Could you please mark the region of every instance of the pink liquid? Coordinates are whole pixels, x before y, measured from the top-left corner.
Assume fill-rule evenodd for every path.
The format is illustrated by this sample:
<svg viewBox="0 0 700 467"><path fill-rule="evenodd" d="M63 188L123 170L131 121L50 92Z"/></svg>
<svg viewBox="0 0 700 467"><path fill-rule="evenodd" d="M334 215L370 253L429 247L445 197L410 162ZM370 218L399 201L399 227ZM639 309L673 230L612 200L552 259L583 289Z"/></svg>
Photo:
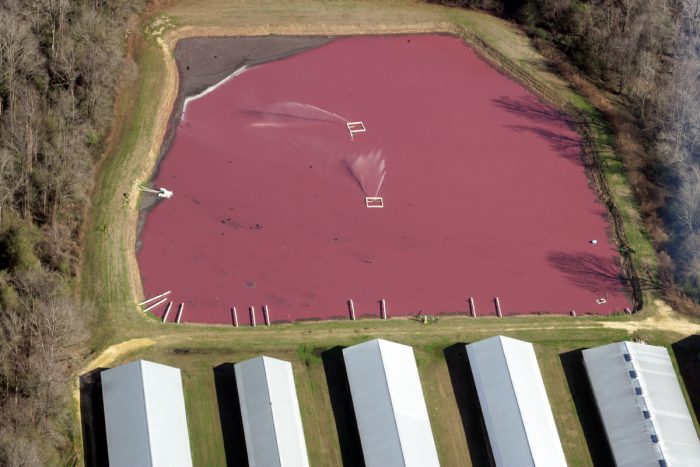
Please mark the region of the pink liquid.
<svg viewBox="0 0 700 467"><path fill-rule="evenodd" d="M357 315L379 315L379 299L386 298L389 316L468 311L467 297L475 298L478 315L495 315L493 297L499 296L504 315L539 312L607 313L629 306L619 284L615 247L608 242L606 214L589 185L579 157L578 137L558 114L520 86L485 64L460 40L446 36L411 36L346 38L277 62L254 67L202 98L191 102L154 184L174 191L174 198L160 202L147 219L138 256L146 297L173 289L171 300L186 303L183 321L231 323L230 307L236 305L240 324L248 324L248 306L255 306L258 324L262 324L261 305L268 304L272 320L348 317L346 300L353 297ZM345 162L349 156L381 150L388 171L379 195L384 197L384 209L366 209L362 191ZM366 124L367 132L356 134L353 143L343 121L268 113L288 102L309 104Z"/></svg>

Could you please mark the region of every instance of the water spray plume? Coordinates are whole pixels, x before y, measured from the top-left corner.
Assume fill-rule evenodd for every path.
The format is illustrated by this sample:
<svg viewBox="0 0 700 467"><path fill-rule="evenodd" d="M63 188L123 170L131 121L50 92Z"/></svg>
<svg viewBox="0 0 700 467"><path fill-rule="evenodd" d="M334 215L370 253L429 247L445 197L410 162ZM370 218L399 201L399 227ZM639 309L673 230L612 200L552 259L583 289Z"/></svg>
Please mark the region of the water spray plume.
<svg viewBox="0 0 700 467"><path fill-rule="evenodd" d="M214 91L229 81L235 78L243 73L248 69L248 65L243 65L222 80L208 87L204 90L197 94L186 98L183 103L182 120L186 119L185 118L186 112L188 104L193 101L201 98Z"/></svg>
<svg viewBox="0 0 700 467"><path fill-rule="evenodd" d="M337 114L316 106L309 104L304 104L296 102L283 102L271 105L264 113L272 115L313 120L325 121L333 123L339 122L347 124L348 120Z"/></svg>
<svg viewBox="0 0 700 467"><path fill-rule="evenodd" d="M381 150L374 150L366 154L363 154L351 157L345 161L350 172L359 184L366 196L371 197L377 197L383 183L386 173L386 163L383 158Z"/></svg>

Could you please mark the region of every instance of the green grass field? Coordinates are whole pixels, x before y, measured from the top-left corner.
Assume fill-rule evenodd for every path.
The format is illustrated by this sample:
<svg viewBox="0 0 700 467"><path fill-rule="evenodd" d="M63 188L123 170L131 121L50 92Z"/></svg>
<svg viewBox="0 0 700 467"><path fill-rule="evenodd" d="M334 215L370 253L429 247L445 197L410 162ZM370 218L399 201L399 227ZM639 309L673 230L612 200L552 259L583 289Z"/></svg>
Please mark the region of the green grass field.
<svg viewBox="0 0 700 467"><path fill-rule="evenodd" d="M472 456L479 460L479 446L468 446L458 404L461 385L453 389L444 351L455 344L472 342L499 333L536 343L537 356L568 463L573 466L590 466L593 462L576 405L582 403L585 410L596 410L590 404L574 399L567 378L584 379L582 372L566 375L561 356L579 349L630 338L625 330L607 329L581 319L572 330L556 326L547 330L547 319L521 319L509 330L504 330L504 320L485 318L477 319L449 318L430 326L407 320L370 320L351 323L327 323L279 326L280 328L224 330L215 334L202 329L190 336L181 332L164 334L150 347L122 355L109 366L142 358L178 367L182 369L192 450L195 465L206 466L226 465L226 453L220 420L214 371L219 365L238 362L262 354L292 361L311 465L341 465L341 451L330 399L323 359L324 352L338 346L347 346L379 336L413 346L440 458L442 465L472 465ZM648 342L665 345L678 339L677 333L648 332L642 335ZM475 407L471 407L470 416L476 417Z"/></svg>
<svg viewBox="0 0 700 467"><path fill-rule="evenodd" d="M130 39L130 52L136 63L137 74L123 86L115 108L115 126L100 169L85 230L85 248L80 279L81 297L93 304L91 349L102 365L113 366L139 357L182 368L194 462L201 466L226 465L226 453L219 414L214 369L221 364L237 362L263 353L293 362L309 453L313 465L340 465L342 457L322 355L330 349L378 337L413 345L442 465L479 465L483 460L474 432L477 421L455 392L444 352L449 347L498 334L533 341L568 462L572 466L593 465L597 449L590 449L585 440L591 429L587 418L591 408L580 395L585 386L580 374L572 373L569 357L578 349L634 337L666 346L700 330L697 322L670 313L660 314L649 296L643 313L634 316L578 317L451 318L427 326L405 319L310 323L251 329L196 325L163 325L141 314L135 305L142 297L135 255L136 195L126 204L122 193L133 193L135 184L145 181L153 169L159 133L170 109L166 105L175 85L172 75L172 46L176 38L200 35L293 34L346 34L465 28L465 34L483 41L517 67L517 74L595 117L595 137L605 158L608 181L625 219L625 227L638 261L653 268L656 258L643 228L621 162L614 152L611 131L597 111L551 69L518 28L486 14L407 0L341 1L322 0L258 1L182 0L144 19ZM135 338L151 338L155 343L133 351L111 352L110 346ZM79 456L82 448L76 407L75 450ZM147 27L167 21L171 29L163 34Z"/></svg>

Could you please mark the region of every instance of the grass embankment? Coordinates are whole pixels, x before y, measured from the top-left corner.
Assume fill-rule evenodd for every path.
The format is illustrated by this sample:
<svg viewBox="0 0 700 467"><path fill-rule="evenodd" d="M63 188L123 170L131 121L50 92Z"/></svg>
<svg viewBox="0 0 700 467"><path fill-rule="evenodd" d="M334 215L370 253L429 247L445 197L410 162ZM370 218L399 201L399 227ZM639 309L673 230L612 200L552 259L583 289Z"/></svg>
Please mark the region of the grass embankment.
<svg viewBox="0 0 700 467"><path fill-rule="evenodd" d="M534 342L547 391L569 466L593 466L593 462L587 442L597 442L576 409L590 412L595 410L585 398L585 387L576 386L573 396L568 380L581 383L585 378L580 369L565 361L571 351L628 338L627 330L605 328L593 320L584 319L570 320L575 328L564 329L566 318L519 318L511 320L452 318L427 326L407 320L313 323L261 329L242 328L231 332L227 329L192 328L190 333L179 332L180 327L171 324L163 327L173 330L155 338L152 345L121 354L110 366L140 357L182 368L192 449L195 465L209 466L226 465L225 429L221 425L219 405L225 405L226 393L232 393L231 387L217 387L216 367L263 354L292 361L309 453L313 465L340 465L342 456L330 395L335 393L336 387L329 388L323 353L337 346L347 346L379 336L413 346L440 458L443 465L472 465L472 459L484 458L483 448L474 440L475 417L466 429L471 430L468 445L458 403L463 400L468 388L453 384L443 351L456 343L468 343L499 333ZM651 343L666 345L680 338L679 334L648 330L638 335ZM475 407L467 404L467 416L476 417Z"/></svg>
<svg viewBox="0 0 700 467"><path fill-rule="evenodd" d="M485 455L479 443L477 409L473 402L464 404L464 397L468 389L463 381L456 380L455 388L443 351L457 343L469 343L498 333L533 342L568 463L583 466L594 465L600 448L600 428L589 420L595 409L588 397L583 368L570 363L571 353L581 349L628 338L637 337L653 344L669 346L691 332L699 332L700 326L689 324L675 332L668 322L650 317L642 321L619 314L603 321L595 317L553 317L543 316L515 317L511 319L454 317L441 319L436 324L426 325L407 319L319 322L258 328L239 328L203 326L154 325L143 330L148 339L136 339L110 348L84 372L99 367L111 367L140 357L181 368L183 376L191 443L195 465L226 465L226 431L222 426L220 405L226 407L226 396L232 396L231 386L218 386L214 370L222 364L233 363L262 354L292 361L312 465L339 465L342 455L331 396L338 387L329 388L327 376L333 374L324 364L323 353L338 346L345 346L377 337L408 344L414 348L439 454L443 465L481 465L475 459L483 459Z"/></svg>
<svg viewBox="0 0 700 467"><path fill-rule="evenodd" d="M86 224L84 257L81 275L81 290L83 298L94 304L92 344L97 349L122 339L124 328L143 325L143 319L136 313L135 300L140 289L138 271L135 258L135 229L138 213L133 206L134 184L143 179L148 170L147 157L156 121L155 114L160 102L164 72L162 52L152 44L143 41L142 37L132 37L133 56L137 64L137 74L132 81L124 86L115 107L115 126L110 137L110 145L100 169L93 197L93 205Z"/></svg>
<svg viewBox="0 0 700 467"><path fill-rule="evenodd" d="M636 259L654 265L655 257L640 222L636 204L627 183L624 170L614 152L612 134L596 110L553 73L522 32L505 21L480 13L401 0L343 1L303 0L281 2L274 0L227 2L220 0L184 0L163 11L157 26L148 28L148 35L136 30L130 39L138 74L122 90L116 106L116 124L98 178L86 230L81 284L82 296L95 304L92 347L97 353L114 343L135 338L146 338L131 352L128 345L108 349L109 355L92 363L110 366L136 358L145 358L182 368L185 387L193 451L196 465L224 465L225 457L213 369L223 363L238 361L263 353L293 361L310 455L315 465L337 465L341 455L320 352L377 336L414 345L439 452L444 465L470 465L473 437L466 439L442 349L458 342L468 342L501 333L535 342L540 365L570 465L592 465L591 455L583 442L584 430L559 356L569 351L622 339L635 332L647 341L667 345L699 329L696 323L677 319L675 315L618 316L607 318L522 317L502 319L445 319L434 325L422 326L408 320L312 323L260 329L232 329L227 327L162 325L141 316L134 305L142 296L134 251L137 214L137 184L147 179L153 168L177 84L171 51L177 38L202 35L337 34L431 31L461 31L484 42L517 67L520 79L545 87L557 100L571 103L590 115L594 137L604 158L608 182L625 219L625 227ZM155 23L150 17L140 30Z"/></svg>

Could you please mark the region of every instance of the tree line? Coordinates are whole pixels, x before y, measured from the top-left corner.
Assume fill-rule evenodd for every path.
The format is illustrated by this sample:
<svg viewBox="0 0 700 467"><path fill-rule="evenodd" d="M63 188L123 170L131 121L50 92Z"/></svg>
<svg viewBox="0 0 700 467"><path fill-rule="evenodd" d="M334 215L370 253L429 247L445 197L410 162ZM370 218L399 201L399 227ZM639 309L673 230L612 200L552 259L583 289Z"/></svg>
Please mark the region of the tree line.
<svg viewBox="0 0 700 467"><path fill-rule="evenodd" d="M68 448L69 419L66 386L84 347L86 306L76 296L73 284L78 273L80 231L94 180L94 172L110 122L117 80L126 63L125 34L129 17L140 12L146 0L0 0L0 465L15 466L55 464ZM519 22L532 37L557 46L585 75L623 98L643 135L648 157L645 173L660 193L654 208L664 232L654 238L668 256L670 270L690 294L700 299L700 0L433 0L440 3L486 10Z"/></svg>
<svg viewBox="0 0 700 467"><path fill-rule="evenodd" d="M15 466L56 465L70 448L68 435L71 431L67 384L84 350L86 307L77 297L73 283L78 271L80 231L93 182L95 165L102 152L112 113L113 100L126 53L125 35L128 18L142 7L140 0L0 0L0 465Z"/></svg>
<svg viewBox="0 0 700 467"><path fill-rule="evenodd" d="M700 0L432 0L436 3L485 10L519 23L537 44L545 43L556 47L590 80L616 97L633 123L642 144L644 154L628 168L631 182L638 196L648 229L651 233L660 258L660 281L671 298L680 290L682 295L691 297L696 303L688 308L697 311L697 304L700 300Z"/></svg>

